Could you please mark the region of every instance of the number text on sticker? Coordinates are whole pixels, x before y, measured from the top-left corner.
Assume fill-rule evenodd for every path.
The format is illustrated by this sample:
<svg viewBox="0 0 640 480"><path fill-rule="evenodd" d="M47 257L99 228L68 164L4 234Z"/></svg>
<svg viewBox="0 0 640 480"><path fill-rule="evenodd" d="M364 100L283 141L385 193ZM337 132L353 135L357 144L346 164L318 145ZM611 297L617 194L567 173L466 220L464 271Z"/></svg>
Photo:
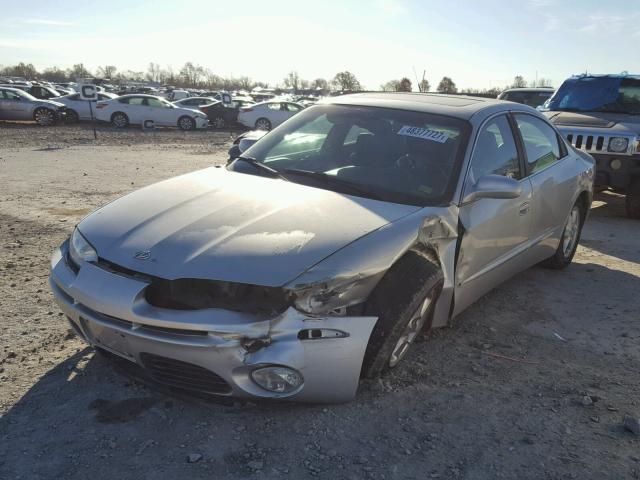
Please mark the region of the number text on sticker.
<svg viewBox="0 0 640 480"><path fill-rule="evenodd" d="M440 143L445 143L449 137L446 133L433 130L426 129L418 127L408 126L404 126L398 131L398 135L408 136L434 141Z"/></svg>

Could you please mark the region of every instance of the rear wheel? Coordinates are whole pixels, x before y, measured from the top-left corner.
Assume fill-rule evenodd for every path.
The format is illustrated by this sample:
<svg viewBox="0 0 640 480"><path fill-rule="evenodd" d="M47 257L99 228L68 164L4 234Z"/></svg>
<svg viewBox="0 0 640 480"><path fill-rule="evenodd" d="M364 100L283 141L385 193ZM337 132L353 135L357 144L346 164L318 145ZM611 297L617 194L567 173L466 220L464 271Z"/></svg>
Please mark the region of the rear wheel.
<svg viewBox="0 0 640 480"><path fill-rule="evenodd" d="M66 123L78 123L79 121L79 117L78 113L74 110L66 110L65 119Z"/></svg>
<svg viewBox="0 0 640 480"><path fill-rule="evenodd" d="M625 204L627 216L633 219L640 219L640 178L633 179L629 188L626 194Z"/></svg>
<svg viewBox="0 0 640 480"><path fill-rule="evenodd" d="M41 108L36 109L34 113L34 119L39 125L44 126L49 126L55 124L55 113L51 110L47 108Z"/></svg>
<svg viewBox="0 0 640 480"><path fill-rule="evenodd" d="M117 128L124 128L128 126L129 125L129 121L128 117L125 113L121 112L115 112L111 117L111 123Z"/></svg>
<svg viewBox="0 0 640 480"><path fill-rule="evenodd" d="M271 130L272 126L270 121L268 119L264 118L259 118L255 123L255 128L259 130Z"/></svg>
<svg viewBox="0 0 640 480"><path fill-rule="evenodd" d="M365 314L379 316L368 343L363 364L363 377L375 377L390 369L395 368L405 356L416 338L425 326L430 326L433 311L443 285L443 276L440 266L432 259L419 252L410 251L394 265L376 287L365 307Z"/></svg>
<svg viewBox="0 0 640 480"><path fill-rule="evenodd" d="M179 128L186 131L195 129L195 122L192 118L187 116L183 116L178 120L178 124Z"/></svg>
<svg viewBox="0 0 640 480"><path fill-rule="evenodd" d="M554 255L542 263L544 266L554 269L562 269L567 267L571 262L575 254L580 238L585 212L579 199L572 208L564 228L560 243Z"/></svg>

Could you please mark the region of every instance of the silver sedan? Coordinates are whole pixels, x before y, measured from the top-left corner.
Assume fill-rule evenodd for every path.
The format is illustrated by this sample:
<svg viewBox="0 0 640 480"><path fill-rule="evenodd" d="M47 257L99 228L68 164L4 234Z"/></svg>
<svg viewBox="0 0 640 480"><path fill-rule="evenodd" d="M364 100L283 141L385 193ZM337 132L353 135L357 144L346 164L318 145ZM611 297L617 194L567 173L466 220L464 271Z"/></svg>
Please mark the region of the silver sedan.
<svg viewBox="0 0 640 480"><path fill-rule="evenodd" d="M86 217L53 256L50 281L55 297L77 334L100 351L141 367L151 380L176 388L227 396L331 402L347 401L355 395L360 376L377 376L397 366L421 330L442 327L486 292L515 274L539 263L558 270L571 264L592 199L594 163L590 156L571 147L548 121L532 108L508 102L458 96L395 94L355 94L333 98L308 108L263 137L226 167L214 167L174 178L126 195Z"/></svg>

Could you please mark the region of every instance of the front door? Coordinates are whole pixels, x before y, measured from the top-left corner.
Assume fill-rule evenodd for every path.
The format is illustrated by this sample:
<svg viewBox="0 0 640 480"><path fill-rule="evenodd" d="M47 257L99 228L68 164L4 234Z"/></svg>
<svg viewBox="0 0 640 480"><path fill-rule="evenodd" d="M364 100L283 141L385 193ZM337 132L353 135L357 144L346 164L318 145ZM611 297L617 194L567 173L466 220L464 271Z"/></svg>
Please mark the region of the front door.
<svg viewBox="0 0 640 480"><path fill-rule="evenodd" d="M578 180L566 150L559 141L555 130L543 120L528 114L516 114L514 116L518 131L522 139L525 152L525 166L533 188L532 219L531 235L533 244L532 249L537 261L541 261L553 255L558 247L572 204L577 187Z"/></svg>
<svg viewBox="0 0 640 480"><path fill-rule="evenodd" d="M522 252L527 249L531 225L532 188L529 179L524 175L522 160L515 142L512 126L507 115L503 114L492 118L485 123L477 136L469 170L465 183L466 193L483 175L503 175L519 180L523 191L518 199L495 199L483 198L461 205L459 216L462 228L459 253L456 266L454 316L496 285L524 268Z"/></svg>

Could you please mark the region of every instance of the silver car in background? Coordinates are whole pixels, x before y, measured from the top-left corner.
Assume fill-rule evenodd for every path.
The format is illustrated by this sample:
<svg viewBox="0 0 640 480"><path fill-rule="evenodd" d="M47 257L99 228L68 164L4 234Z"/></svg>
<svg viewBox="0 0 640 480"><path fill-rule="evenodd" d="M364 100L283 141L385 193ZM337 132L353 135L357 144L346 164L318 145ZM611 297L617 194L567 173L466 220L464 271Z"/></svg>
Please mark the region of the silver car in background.
<svg viewBox="0 0 640 480"><path fill-rule="evenodd" d="M392 93L350 95L329 99L307 109L264 136L226 167L213 167L164 181L124 196L86 217L53 256L50 282L55 298L77 334L101 351L142 367L150 379L172 387L224 396L328 402L348 401L355 395L360 376L377 376L398 365L421 330L444 326L479 297L518 272L541 262L552 268L564 268L571 262L592 200L594 163L590 156L571 147L542 115L530 107L509 102L458 96Z"/></svg>
<svg viewBox="0 0 640 480"><path fill-rule="evenodd" d="M7 87L0 87L0 120L34 121L43 126L53 125L57 121L64 118L65 112L64 105L55 101L38 99L20 89Z"/></svg>

